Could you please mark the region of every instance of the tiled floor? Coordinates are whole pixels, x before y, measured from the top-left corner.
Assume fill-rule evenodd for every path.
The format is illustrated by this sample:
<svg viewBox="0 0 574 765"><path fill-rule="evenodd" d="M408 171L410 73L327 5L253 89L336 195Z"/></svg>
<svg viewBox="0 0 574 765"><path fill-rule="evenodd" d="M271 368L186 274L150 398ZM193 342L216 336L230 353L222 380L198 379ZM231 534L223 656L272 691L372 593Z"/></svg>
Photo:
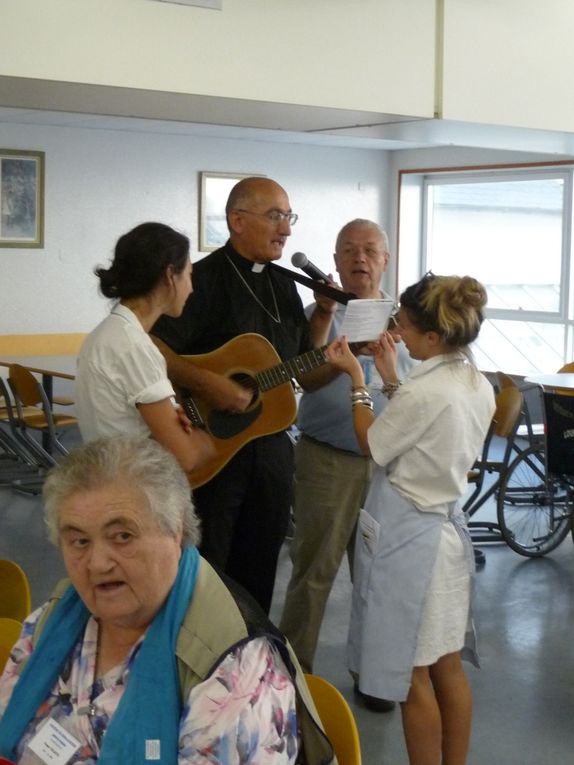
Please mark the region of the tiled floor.
<svg viewBox="0 0 574 765"><path fill-rule="evenodd" d="M476 703L470 765L570 765L574 755L574 546L569 536L559 549L542 559L528 560L499 545L486 548L487 563L477 574L477 614L483 670L468 669ZM345 640L348 629L350 583L347 569L342 567L330 599L322 632L315 670L337 685L353 706L359 728L365 765L406 765L407 761L401 730L400 711L380 716L355 705L350 679L344 667ZM26 571L31 581L34 606L41 604L64 572L58 551L46 541L39 499L17 495L4 487L0 492L0 556L15 559ZM279 617L290 569L287 542L282 551L272 616Z"/></svg>

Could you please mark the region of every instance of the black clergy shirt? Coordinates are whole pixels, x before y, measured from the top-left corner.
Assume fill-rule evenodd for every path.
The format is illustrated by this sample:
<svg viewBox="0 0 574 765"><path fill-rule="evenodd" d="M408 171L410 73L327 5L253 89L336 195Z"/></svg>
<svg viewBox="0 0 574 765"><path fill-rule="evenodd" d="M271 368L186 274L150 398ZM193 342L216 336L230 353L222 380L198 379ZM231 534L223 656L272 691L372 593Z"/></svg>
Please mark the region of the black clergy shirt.
<svg viewBox="0 0 574 765"><path fill-rule="evenodd" d="M282 360L286 361L311 349L308 324L300 297L293 281L287 277L265 267L259 272L253 270L253 262L241 257L227 241L227 244L194 264L192 277L193 290L179 319L162 316L154 326L151 333L161 339L175 352L181 354L198 354L213 351L238 335L249 332L261 334L269 340Z"/></svg>

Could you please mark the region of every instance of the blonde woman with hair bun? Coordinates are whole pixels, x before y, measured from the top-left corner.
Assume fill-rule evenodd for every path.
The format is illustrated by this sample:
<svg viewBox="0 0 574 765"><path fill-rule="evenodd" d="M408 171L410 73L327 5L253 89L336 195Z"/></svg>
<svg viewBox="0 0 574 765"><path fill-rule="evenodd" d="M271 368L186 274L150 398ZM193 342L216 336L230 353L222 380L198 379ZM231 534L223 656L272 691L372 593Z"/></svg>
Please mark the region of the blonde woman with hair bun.
<svg viewBox="0 0 574 765"><path fill-rule="evenodd" d="M358 677L361 693L400 702L406 744L410 765L465 765L470 741L472 702L470 687L460 658L470 659L478 667L470 596L474 564L473 549L459 501L467 486L467 473L479 453L494 412L493 387L475 367L469 347L479 333L487 298L485 289L474 277L440 276L429 273L401 294L397 329L412 358L421 362L401 381L396 372L397 348L392 336L386 331L372 347L375 363L383 381L383 393L392 400L375 420L361 367L343 336L334 341L327 350L328 361L351 377L353 422L360 446L377 464L365 506L361 514L355 552L354 584L348 652L349 670Z"/></svg>

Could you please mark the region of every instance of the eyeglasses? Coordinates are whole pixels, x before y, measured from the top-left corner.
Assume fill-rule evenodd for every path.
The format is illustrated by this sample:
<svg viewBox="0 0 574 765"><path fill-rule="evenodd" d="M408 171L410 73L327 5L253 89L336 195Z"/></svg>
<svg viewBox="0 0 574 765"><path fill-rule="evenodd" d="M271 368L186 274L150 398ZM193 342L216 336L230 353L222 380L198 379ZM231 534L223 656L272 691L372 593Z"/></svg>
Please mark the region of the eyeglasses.
<svg viewBox="0 0 574 765"><path fill-rule="evenodd" d="M389 330L393 330L399 327L398 316L400 309L400 305L397 303L395 303L389 317L387 329Z"/></svg>
<svg viewBox="0 0 574 765"><path fill-rule="evenodd" d="M436 277L432 270L428 270L414 287L411 297L418 302L426 291L430 282L436 278Z"/></svg>
<svg viewBox="0 0 574 765"><path fill-rule="evenodd" d="M428 270L419 281L407 288L403 294L403 301L407 308L424 314L425 311L420 304L430 282L437 278L432 270ZM390 318L398 327L398 313L402 304L398 303L392 313Z"/></svg>
<svg viewBox="0 0 574 765"><path fill-rule="evenodd" d="M298 219L298 214L292 213L285 213L276 209L265 213L259 213L239 208L235 208L237 211L265 218L274 225L278 225L284 221L287 221L290 226L294 226Z"/></svg>

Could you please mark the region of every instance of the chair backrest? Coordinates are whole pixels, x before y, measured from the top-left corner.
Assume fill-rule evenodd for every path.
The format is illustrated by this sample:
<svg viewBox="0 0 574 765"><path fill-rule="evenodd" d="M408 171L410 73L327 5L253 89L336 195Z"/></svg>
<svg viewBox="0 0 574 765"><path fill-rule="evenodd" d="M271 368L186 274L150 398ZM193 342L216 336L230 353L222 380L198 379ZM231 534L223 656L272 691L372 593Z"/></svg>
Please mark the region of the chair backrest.
<svg viewBox="0 0 574 765"><path fill-rule="evenodd" d="M31 610L31 599L29 583L25 573L19 565L10 560L2 559L0 562L0 616L22 621L27 617Z"/></svg>
<svg viewBox="0 0 574 765"><path fill-rule="evenodd" d="M496 380L497 386L499 390L503 390L505 388L518 387L512 377L501 371L496 371Z"/></svg>
<svg viewBox="0 0 574 765"><path fill-rule="evenodd" d="M495 398L496 403L496 407L493 419L495 423L495 435L507 438L513 437L522 413L523 398L521 393L515 385L502 388Z"/></svg>
<svg viewBox="0 0 574 765"><path fill-rule="evenodd" d="M26 368L18 364L11 364L9 368L9 379L15 394L23 406L37 406L41 407L43 403L39 382L31 372Z"/></svg>
<svg viewBox="0 0 574 765"><path fill-rule="evenodd" d="M23 625L17 620L10 618L4 618L0 617L0 675L3 671L6 663L9 657L12 648L18 639Z"/></svg>
<svg viewBox="0 0 574 765"><path fill-rule="evenodd" d="M333 747L339 765L361 765L361 754L359 737L356 723L349 705L337 688L320 676L305 674L305 679L318 712L325 731Z"/></svg>

